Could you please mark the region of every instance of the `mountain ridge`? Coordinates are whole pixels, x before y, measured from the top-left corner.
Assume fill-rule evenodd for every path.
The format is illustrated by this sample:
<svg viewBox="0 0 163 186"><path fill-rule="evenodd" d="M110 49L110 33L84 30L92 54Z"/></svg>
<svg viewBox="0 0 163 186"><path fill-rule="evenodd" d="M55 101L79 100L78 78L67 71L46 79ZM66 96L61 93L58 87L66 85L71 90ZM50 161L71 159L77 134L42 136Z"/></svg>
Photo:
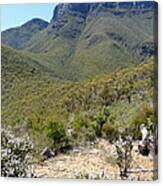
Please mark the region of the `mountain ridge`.
<svg viewBox="0 0 163 186"><path fill-rule="evenodd" d="M21 43L22 47L19 47L35 60L39 61L41 65L45 66L47 68L52 69L57 76L63 79L77 81L91 78L97 75L109 73L120 67L127 67L135 63L142 63L149 57L155 54L156 49L156 45L153 33L153 25L155 21L155 9L158 4L152 1L147 2L123 2L115 3L111 2L105 3L70 3L60 4L55 7L51 21L45 28L32 35L28 42L23 43L20 37L18 39ZM5 30L2 34L2 43L6 43Z"/></svg>
<svg viewBox="0 0 163 186"><path fill-rule="evenodd" d="M17 27L10 28L2 32L2 43L9 46L14 48L16 49L20 49L24 48L26 44L33 36L34 35L40 31L44 29L48 26L49 23L48 22L43 20L44 19L37 18L33 18L22 25Z"/></svg>

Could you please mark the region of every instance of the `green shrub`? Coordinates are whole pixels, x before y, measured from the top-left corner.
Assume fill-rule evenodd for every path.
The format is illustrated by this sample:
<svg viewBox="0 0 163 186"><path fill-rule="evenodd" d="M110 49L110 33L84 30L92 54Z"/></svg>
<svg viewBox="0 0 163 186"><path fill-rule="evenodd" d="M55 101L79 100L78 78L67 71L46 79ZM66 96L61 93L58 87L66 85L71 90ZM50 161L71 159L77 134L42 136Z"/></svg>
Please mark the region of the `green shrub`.
<svg viewBox="0 0 163 186"><path fill-rule="evenodd" d="M72 124L73 129L76 131L80 131L82 127L83 128L87 128L88 126L88 121L85 120L87 119L83 117L79 114L77 114L76 116L75 114L74 120Z"/></svg>
<svg viewBox="0 0 163 186"><path fill-rule="evenodd" d="M118 131L115 126L113 126L109 123L107 123L103 125L102 130L102 135L106 138L111 142L113 142L113 140L117 138L118 134Z"/></svg>
<svg viewBox="0 0 163 186"><path fill-rule="evenodd" d="M102 127L102 126L107 120L107 118L103 112L99 112L95 117L95 119L98 125Z"/></svg>
<svg viewBox="0 0 163 186"><path fill-rule="evenodd" d="M101 137L102 133L102 128L106 121L107 121L107 117L103 112L99 112L95 117L95 122L96 120L97 126L96 135L99 137Z"/></svg>
<svg viewBox="0 0 163 186"><path fill-rule="evenodd" d="M73 124L72 122L72 127L74 132L73 133L73 137L77 140L78 140L79 143L83 141L91 141L95 140L97 131L98 130L98 126L96 121L90 121L86 116L82 116L78 114L77 114L74 119Z"/></svg>
<svg viewBox="0 0 163 186"><path fill-rule="evenodd" d="M133 123L131 125L130 129L134 138L135 139L139 139L141 137L140 128L139 129L140 125L140 124L144 123L148 129L149 131L154 132L154 130L155 126L154 126L156 123L156 114L154 108L150 107L152 106L146 105L142 105L141 109L136 115L134 120L133 118Z"/></svg>
<svg viewBox="0 0 163 186"><path fill-rule="evenodd" d="M45 132L48 138L53 141L54 146L62 145L68 142L66 141L68 140L66 135L66 131L64 126L63 123L56 121L58 122L54 122L50 121L45 128Z"/></svg>
<svg viewBox="0 0 163 186"><path fill-rule="evenodd" d="M90 129L89 127L85 134L85 137L86 141L94 141L96 137L96 133L94 129L90 127Z"/></svg>

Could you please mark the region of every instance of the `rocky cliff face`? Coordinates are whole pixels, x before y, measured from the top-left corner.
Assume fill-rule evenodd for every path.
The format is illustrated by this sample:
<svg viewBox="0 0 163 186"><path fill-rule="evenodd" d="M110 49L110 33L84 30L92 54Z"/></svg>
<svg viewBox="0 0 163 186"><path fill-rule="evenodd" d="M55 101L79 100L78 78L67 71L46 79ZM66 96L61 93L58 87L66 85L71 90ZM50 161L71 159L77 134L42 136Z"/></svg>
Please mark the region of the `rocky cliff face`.
<svg viewBox="0 0 163 186"><path fill-rule="evenodd" d="M74 37L75 38L79 36L83 27L82 24L85 24L86 19L88 20L93 17L93 18L97 15L102 12L105 13L110 13L116 16L122 17L126 14L138 15L153 10L157 5L155 2L151 1L143 1L141 2L117 2L95 3L69 3L59 4L55 7L52 18L50 23L52 30L48 29L48 33L53 33L56 37L64 26L73 22L72 30L70 36ZM3 43L17 49L26 48L24 47L28 45L26 42L33 38L34 34L39 32L48 27L49 23L43 20L35 18L31 20L19 27L10 29L7 30L2 32L2 43ZM67 31L65 28L64 30L64 34L65 36Z"/></svg>
<svg viewBox="0 0 163 186"><path fill-rule="evenodd" d="M127 67L134 63L140 63L144 62L146 58L155 54L156 49L154 31L153 29L156 22L157 13L155 14L157 3L150 1L146 2L128 2L88 3L77 3L59 4L55 7L52 18L49 24L35 19L22 25L21 27L2 32L2 43L3 43L17 49L24 49L32 53L32 57L37 60L51 70L61 78L71 80L76 80L88 78L100 74L111 72L120 67Z"/></svg>
<svg viewBox="0 0 163 186"><path fill-rule="evenodd" d="M149 2L143 1L145 2L116 2L98 3L75 3L61 4L57 5L55 9L54 10L53 16L51 20L52 24L53 23L57 21L62 18L63 15L68 13L73 12L81 13L85 15L85 17L90 13L97 8L106 8L111 11L112 10L116 11L115 12L119 10L132 10L136 9L140 11L141 11L144 9L148 9L148 10L152 9L157 5L152 1L147 1Z"/></svg>
<svg viewBox="0 0 163 186"><path fill-rule="evenodd" d="M54 10L53 16L51 21L52 23L56 21L61 18L62 18L63 15L68 13L73 12L82 13L86 15L84 16L86 16L90 9L91 5L92 4L86 3L71 3L67 4L61 4L57 5L55 9Z"/></svg>
<svg viewBox="0 0 163 186"><path fill-rule="evenodd" d="M60 29L60 27L62 27L67 24L69 20L69 16L74 16L79 19L76 21L81 24L84 23L87 18L96 15L101 12L109 12L117 16L123 16L128 13L134 15L134 14L138 15L139 14L143 14L144 12L152 10L156 6L158 6L152 1L147 1L149 2L144 1L140 2L116 2L96 3L67 3L57 5L54 10L52 20L51 18L51 23L56 30Z"/></svg>

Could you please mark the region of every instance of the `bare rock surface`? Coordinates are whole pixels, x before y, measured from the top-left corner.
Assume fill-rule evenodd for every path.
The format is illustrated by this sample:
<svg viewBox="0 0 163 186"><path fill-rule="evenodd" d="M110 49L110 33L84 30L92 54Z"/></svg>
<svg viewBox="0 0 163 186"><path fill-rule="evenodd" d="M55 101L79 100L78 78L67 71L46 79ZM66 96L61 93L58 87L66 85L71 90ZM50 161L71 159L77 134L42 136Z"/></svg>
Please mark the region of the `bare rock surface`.
<svg viewBox="0 0 163 186"><path fill-rule="evenodd" d="M68 153L64 154L60 154L52 158L34 166L36 174L40 177L53 178L63 178L72 179L76 178L103 179L120 179L119 173L119 169L115 161L116 153L114 145L110 144L107 140L100 139L96 144L90 147L80 148L73 150ZM153 161L150 157L145 157L137 153L133 152L133 159L131 167L131 172L128 178L130 180L153 180L153 172L154 166Z"/></svg>

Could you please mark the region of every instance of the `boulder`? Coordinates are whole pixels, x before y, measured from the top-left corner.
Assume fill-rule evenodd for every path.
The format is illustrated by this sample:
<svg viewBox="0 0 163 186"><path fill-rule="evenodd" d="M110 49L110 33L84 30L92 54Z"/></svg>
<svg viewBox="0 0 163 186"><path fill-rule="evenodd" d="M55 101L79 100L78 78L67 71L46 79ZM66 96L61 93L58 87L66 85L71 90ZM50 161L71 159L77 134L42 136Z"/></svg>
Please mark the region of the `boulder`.
<svg viewBox="0 0 163 186"><path fill-rule="evenodd" d="M50 149L47 147L46 147L42 150L41 155L44 159L44 160L47 159L51 158L55 156L55 152L54 152Z"/></svg>

